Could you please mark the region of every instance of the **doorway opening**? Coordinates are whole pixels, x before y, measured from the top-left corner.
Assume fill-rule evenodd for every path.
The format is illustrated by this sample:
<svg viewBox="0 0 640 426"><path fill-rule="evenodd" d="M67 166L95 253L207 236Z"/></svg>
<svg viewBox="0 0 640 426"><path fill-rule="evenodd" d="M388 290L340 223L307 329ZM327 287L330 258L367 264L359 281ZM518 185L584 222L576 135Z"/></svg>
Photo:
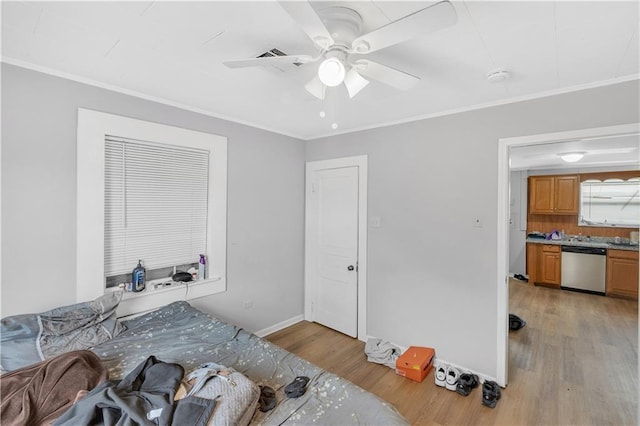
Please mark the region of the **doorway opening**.
<svg viewBox="0 0 640 426"><path fill-rule="evenodd" d="M497 247L497 308L497 381L502 386L506 386L508 381L508 344L509 332L507 319L509 311L509 236L510 204L510 165L511 149L518 147L566 143L570 141L576 141L636 134L640 134L640 123L631 124L534 135L499 139L498 154L498 208Z"/></svg>
<svg viewBox="0 0 640 426"><path fill-rule="evenodd" d="M367 337L367 155L306 162L305 201L305 241L304 320L318 322L365 342Z"/></svg>

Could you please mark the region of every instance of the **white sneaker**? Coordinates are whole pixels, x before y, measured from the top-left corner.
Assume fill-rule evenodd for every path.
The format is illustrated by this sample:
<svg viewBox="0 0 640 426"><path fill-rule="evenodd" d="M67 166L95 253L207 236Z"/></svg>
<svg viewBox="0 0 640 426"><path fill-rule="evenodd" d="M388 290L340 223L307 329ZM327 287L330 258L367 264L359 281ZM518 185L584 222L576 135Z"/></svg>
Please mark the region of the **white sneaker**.
<svg viewBox="0 0 640 426"><path fill-rule="evenodd" d="M441 365L436 368L435 379L435 383L436 385L441 387L445 387L446 381L446 368Z"/></svg>
<svg viewBox="0 0 640 426"><path fill-rule="evenodd" d="M446 373L446 387L447 389L452 391L456 391L458 380L460 375L460 371L457 368L453 367L448 367Z"/></svg>

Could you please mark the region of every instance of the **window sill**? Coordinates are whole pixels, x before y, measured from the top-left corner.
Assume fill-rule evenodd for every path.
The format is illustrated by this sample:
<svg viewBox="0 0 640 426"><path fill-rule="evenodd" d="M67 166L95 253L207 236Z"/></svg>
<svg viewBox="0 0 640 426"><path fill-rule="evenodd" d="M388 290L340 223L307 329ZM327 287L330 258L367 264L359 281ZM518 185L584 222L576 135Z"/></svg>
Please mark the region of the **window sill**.
<svg viewBox="0 0 640 426"><path fill-rule="evenodd" d="M185 283L175 283L168 287L154 289L153 285L164 280L147 283L147 287L144 291L136 293L132 292L124 292L122 299L118 307L117 312L118 317L128 316L156 309L170 303L177 301L186 301L223 292L226 291L226 279L222 277L213 277L213 278ZM113 291L109 289L106 291Z"/></svg>

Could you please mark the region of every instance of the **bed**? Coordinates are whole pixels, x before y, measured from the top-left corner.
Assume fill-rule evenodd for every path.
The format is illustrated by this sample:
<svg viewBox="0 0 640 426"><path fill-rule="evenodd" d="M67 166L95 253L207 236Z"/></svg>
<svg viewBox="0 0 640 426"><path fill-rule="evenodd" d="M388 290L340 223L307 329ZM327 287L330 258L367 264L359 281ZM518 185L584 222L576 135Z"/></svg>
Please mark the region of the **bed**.
<svg viewBox="0 0 640 426"><path fill-rule="evenodd" d="M258 385L271 387L276 391L277 405L273 410L264 413L257 409L251 421L252 424L326 424L331 425L354 424L404 425L406 421L390 404L346 380L294 355L283 349L240 328L211 317L183 301L172 303L152 312L121 322L124 329L117 336L91 348L101 359L112 380L121 379L152 354L164 362L181 364L185 371L190 371L207 362L213 362L230 367L244 374ZM284 387L298 376L308 376L310 380L305 394L292 400L284 395Z"/></svg>

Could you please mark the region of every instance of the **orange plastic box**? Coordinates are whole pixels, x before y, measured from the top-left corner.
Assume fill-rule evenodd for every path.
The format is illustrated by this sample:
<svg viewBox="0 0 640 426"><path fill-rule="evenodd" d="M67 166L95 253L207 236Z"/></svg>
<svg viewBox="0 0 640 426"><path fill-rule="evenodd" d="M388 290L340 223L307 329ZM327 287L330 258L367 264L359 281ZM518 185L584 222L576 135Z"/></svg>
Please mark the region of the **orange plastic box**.
<svg viewBox="0 0 640 426"><path fill-rule="evenodd" d="M432 348L410 346L396 361L396 374L400 375L415 381L419 382L423 381L433 366L433 359L436 351Z"/></svg>

